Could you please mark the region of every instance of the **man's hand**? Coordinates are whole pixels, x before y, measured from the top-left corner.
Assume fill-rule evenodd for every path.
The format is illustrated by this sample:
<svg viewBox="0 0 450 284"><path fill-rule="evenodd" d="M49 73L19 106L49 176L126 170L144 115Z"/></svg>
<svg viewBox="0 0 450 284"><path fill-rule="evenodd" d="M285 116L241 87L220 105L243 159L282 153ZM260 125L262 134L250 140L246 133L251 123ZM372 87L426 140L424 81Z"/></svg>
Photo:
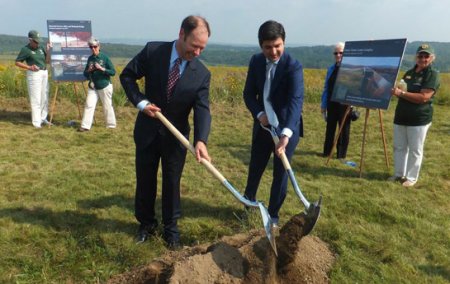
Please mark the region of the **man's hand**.
<svg viewBox="0 0 450 284"><path fill-rule="evenodd" d="M260 115L258 119L261 125L265 126L266 127L270 126L269 125L269 123L267 115L265 113L261 115Z"/></svg>
<svg viewBox="0 0 450 284"><path fill-rule="evenodd" d="M150 104L146 105L143 111L145 114L153 118L155 117L155 113L158 112L162 111L161 110L160 108L153 104Z"/></svg>
<svg viewBox="0 0 450 284"><path fill-rule="evenodd" d="M207 148L204 142L200 141L198 141L195 146L195 150L196 156L197 161L200 162L202 158L208 161L209 162L211 162L211 158L210 158L208 153Z"/></svg>
<svg viewBox="0 0 450 284"><path fill-rule="evenodd" d="M278 143L275 148L275 152L278 157L280 157L283 152L285 152L285 149L289 141L289 138L286 136L282 135Z"/></svg>
<svg viewBox="0 0 450 284"><path fill-rule="evenodd" d="M321 108L321 113L323 118L326 123L327 121L327 109L325 109Z"/></svg>

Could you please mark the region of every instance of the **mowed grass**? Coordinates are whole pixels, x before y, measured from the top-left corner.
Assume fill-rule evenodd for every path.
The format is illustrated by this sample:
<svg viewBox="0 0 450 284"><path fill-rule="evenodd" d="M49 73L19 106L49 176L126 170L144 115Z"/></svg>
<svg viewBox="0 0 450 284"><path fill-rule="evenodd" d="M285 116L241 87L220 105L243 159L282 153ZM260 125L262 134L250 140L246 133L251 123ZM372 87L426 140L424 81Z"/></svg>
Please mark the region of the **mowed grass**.
<svg viewBox="0 0 450 284"><path fill-rule="evenodd" d="M112 130L105 129L101 107L97 108L96 123L89 133L79 133L66 123L71 120L79 122L77 106L61 95L55 110L55 127L36 130L31 126L29 106L25 98L0 98L0 283L81 283L104 282L111 276L148 263L167 252L161 237L156 237L141 245L135 245L134 238L137 226L133 215L135 182L133 129L136 110L130 106L116 107L119 128ZM361 179L358 170L342 164L334 158L325 166L326 159L321 156L325 128L317 98L309 97L304 106L305 137L299 143L292 165L301 188L311 202L323 196L321 217L312 233L328 243L337 258L330 277L333 283L448 283L450 279L450 162L449 146L450 123L449 106L436 105L434 120L425 145L425 156L419 182L414 188L407 189L385 180L392 174L392 124L395 99L387 111L381 112L387 143L389 170L384 155L378 110L370 110L366 130L366 140ZM179 222L183 244L192 245L214 241L221 237L262 227L257 211L249 224L240 222L234 215L242 212L243 206L200 164L188 153L182 181L182 203L183 215ZM220 101L220 88L216 87L212 104L213 124L208 147L215 166L241 193L245 189L249 159L252 121L239 95ZM365 109L361 109L361 119L353 123L348 158L360 165ZM289 184L289 193L281 212L281 226L304 208ZM267 204L271 178L270 164L261 182L258 199ZM226 91L239 93L242 87L242 75L233 79L226 74L237 86ZM323 82L315 77L315 87L319 91ZM160 218L160 195L158 195L157 213Z"/></svg>

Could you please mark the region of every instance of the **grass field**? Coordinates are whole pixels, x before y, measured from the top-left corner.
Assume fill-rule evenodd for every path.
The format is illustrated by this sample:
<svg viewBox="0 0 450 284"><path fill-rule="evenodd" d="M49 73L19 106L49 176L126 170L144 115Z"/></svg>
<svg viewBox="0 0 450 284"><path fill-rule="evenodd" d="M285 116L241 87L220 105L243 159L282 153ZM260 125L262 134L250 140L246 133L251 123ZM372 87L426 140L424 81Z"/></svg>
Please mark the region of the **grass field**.
<svg viewBox="0 0 450 284"><path fill-rule="evenodd" d="M57 103L54 127L36 130L31 126L29 106L26 97L0 96L0 283L91 283L104 282L113 275L147 263L166 252L162 239L156 236L141 246L133 243L137 226L133 215L134 181L134 146L132 135L136 110L126 104L116 107L119 128L112 131L104 128L101 106L97 108L96 123L89 133L78 133L75 126L66 124L70 119L79 122L77 106L63 95ZM425 156L419 182L415 187L407 189L385 180L392 174L392 166L388 170L383 150L378 112L371 109L367 127L362 179L357 169L342 164L333 158L327 167L325 158L320 157L325 129L318 103L324 70L304 72L307 85L307 102L304 107L305 136L300 142L292 162L299 183L308 199L314 201L323 195L323 209L317 225L312 233L328 243L338 257L330 275L333 283L450 283L450 152L450 106L436 104L434 120L425 145ZM245 185L250 148L251 120L240 96L245 75L242 69L214 67L211 87L213 123L208 147L214 164L233 185L242 192ZM260 220L243 225L233 214L242 212L242 205L189 154L182 180L182 216L180 223L183 244L190 245L214 241L221 237L260 227ZM360 164L364 118L353 123L348 158ZM290 186L287 199L280 213L281 225L303 209ZM388 110L381 114L387 140L388 160L392 165L392 122L395 104L394 100ZM271 180L269 168L263 177L257 197L267 204ZM160 196L156 213L160 214Z"/></svg>

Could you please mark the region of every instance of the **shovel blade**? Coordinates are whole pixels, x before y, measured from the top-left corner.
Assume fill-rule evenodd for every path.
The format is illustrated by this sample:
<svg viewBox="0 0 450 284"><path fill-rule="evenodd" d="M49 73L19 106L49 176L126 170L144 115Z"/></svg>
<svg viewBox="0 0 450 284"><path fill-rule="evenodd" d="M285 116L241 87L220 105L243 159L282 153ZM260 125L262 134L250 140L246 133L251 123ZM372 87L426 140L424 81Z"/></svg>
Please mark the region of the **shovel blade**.
<svg viewBox="0 0 450 284"><path fill-rule="evenodd" d="M306 210L305 223L303 234L305 236L309 234L313 229L320 215L322 197L321 195L317 203L311 203L308 209Z"/></svg>
<svg viewBox="0 0 450 284"><path fill-rule="evenodd" d="M258 207L259 207L262 218L263 223L266 235L273 250L276 256L278 256L276 244L275 240L275 236L272 231L273 223L269 214L267 210L261 202L258 202Z"/></svg>

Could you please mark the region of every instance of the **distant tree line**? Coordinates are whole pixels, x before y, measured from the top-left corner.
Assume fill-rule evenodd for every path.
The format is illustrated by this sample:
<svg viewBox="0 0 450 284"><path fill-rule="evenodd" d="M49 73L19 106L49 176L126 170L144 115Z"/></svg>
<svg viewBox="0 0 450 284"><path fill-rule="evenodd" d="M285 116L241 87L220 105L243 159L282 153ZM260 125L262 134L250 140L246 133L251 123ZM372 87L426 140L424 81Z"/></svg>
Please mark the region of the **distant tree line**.
<svg viewBox="0 0 450 284"><path fill-rule="evenodd" d="M203 61L210 65L220 65L243 66L247 66L251 55L259 51L259 47L240 47L221 45L208 45L201 57ZM334 46L304 46L300 47L287 47L286 49L290 54L301 62L304 68L323 69L328 67L334 62L334 58L332 54ZM450 72L450 43L434 42L429 42L435 50L436 56L436 60L434 63L435 68L441 72ZM401 65L401 70L406 70L412 68L415 63L415 54L418 47L422 42L408 42L405 51Z"/></svg>
<svg viewBox="0 0 450 284"><path fill-rule="evenodd" d="M220 65L235 66L247 66L251 55L260 51L259 46L237 46L227 45L209 44L200 57L206 64L214 66ZM311 46L289 47L285 49L301 62L304 68L324 69L331 65L334 59L332 55L333 46L319 45L321 46ZM122 58L131 58L137 54L144 46L135 45L102 43L102 51L111 57ZM450 72L450 43L438 42L429 42L435 50L437 59L434 64L435 68L443 72ZM27 43L27 38L20 36L0 35L0 54L4 54L13 55L17 54L22 46ZM415 61L414 57L417 47L423 42L408 42L401 66L401 70L406 70L414 66Z"/></svg>

